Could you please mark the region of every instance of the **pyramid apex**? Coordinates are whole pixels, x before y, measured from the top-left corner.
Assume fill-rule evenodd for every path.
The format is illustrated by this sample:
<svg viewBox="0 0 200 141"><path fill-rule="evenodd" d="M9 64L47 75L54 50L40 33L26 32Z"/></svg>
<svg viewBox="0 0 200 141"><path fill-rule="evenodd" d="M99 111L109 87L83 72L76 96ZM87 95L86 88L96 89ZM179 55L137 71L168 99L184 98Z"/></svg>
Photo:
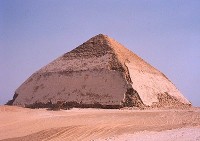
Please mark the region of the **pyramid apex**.
<svg viewBox="0 0 200 141"><path fill-rule="evenodd" d="M93 37L98 38L108 38L108 35L106 35L101 33L99 34Z"/></svg>
<svg viewBox="0 0 200 141"><path fill-rule="evenodd" d="M107 38L107 35L101 33L96 36L106 36Z"/></svg>

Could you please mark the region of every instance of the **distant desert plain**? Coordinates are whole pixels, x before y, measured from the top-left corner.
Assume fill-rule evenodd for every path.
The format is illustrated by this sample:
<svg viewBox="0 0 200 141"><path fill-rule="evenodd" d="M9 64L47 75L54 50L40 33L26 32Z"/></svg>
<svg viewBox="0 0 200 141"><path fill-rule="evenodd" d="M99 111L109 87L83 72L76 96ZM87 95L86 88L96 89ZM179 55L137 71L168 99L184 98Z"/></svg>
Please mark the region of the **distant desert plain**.
<svg viewBox="0 0 200 141"><path fill-rule="evenodd" d="M141 141L156 140L169 141L173 140L178 141L200 141L200 108L178 109L153 109L141 110L124 108L122 109L95 109L89 108L81 109L75 108L68 110L51 111L46 109L31 109L12 106L0 106L0 140L7 141L109 141L126 141L143 140Z"/></svg>

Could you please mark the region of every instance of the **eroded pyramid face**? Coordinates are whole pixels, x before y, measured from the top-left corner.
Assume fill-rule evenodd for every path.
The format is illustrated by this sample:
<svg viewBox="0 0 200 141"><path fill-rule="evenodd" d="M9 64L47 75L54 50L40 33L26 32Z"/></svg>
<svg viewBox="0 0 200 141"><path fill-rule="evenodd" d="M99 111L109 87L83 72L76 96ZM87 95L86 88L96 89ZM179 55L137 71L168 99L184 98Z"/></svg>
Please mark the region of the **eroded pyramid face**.
<svg viewBox="0 0 200 141"><path fill-rule="evenodd" d="M155 107L175 106L192 105L178 90L170 81L166 76L147 63L142 59L119 43L105 35L100 34L90 39L70 52L66 53L30 76L16 91L14 98L11 102L13 105L28 106L40 103L40 104L53 103L64 103L65 105L74 103L76 106L85 107L92 107L96 105L115 107L131 106L144 107L150 106Z"/></svg>

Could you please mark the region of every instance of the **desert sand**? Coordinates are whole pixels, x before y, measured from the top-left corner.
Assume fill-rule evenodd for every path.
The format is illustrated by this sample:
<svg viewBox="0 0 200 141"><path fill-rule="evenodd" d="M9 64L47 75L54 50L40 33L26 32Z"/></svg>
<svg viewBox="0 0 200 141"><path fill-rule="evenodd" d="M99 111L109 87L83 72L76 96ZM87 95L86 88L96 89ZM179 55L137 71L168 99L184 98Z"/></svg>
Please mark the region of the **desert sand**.
<svg viewBox="0 0 200 141"><path fill-rule="evenodd" d="M115 140L119 141L128 140L172 140L200 140L200 108L194 108L182 110L175 109L161 110L151 109L147 110L121 109L79 109L75 108L70 110L50 111L45 109L31 109L12 106L0 106L0 140L11 141L37 141L41 140L45 141L54 140L64 140L69 141L74 140L78 141L99 140Z"/></svg>
<svg viewBox="0 0 200 141"><path fill-rule="evenodd" d="M144 131L133 134L125 134L117 136L115 134L115 136L104 139L98 139L94 141L199 141L200 139L200 128L198 128L192 127L194 128L189 127L191 128L187 128L175 129L169 130L157 132L153 131L149 132L150 131Z"/></svg>

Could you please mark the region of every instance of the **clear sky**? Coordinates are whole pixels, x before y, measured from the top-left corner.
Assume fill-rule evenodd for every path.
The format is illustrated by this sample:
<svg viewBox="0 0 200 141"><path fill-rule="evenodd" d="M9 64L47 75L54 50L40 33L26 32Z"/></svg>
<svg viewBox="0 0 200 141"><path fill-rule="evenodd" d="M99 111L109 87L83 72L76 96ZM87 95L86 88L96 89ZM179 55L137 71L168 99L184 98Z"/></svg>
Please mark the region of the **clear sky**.
<svg viewBox="0 0 200 141"><path fill-rule="evenodd" d="M76 47L93 36L102 33L107 35L115 39L137 54L152 65L164 73L177 87L183 94L187 98L192 102L194 106L200 106L200 15L200 0L0 0L0 104L6 103L13 95L15 90L34 72L58 57Z"/></svg>

